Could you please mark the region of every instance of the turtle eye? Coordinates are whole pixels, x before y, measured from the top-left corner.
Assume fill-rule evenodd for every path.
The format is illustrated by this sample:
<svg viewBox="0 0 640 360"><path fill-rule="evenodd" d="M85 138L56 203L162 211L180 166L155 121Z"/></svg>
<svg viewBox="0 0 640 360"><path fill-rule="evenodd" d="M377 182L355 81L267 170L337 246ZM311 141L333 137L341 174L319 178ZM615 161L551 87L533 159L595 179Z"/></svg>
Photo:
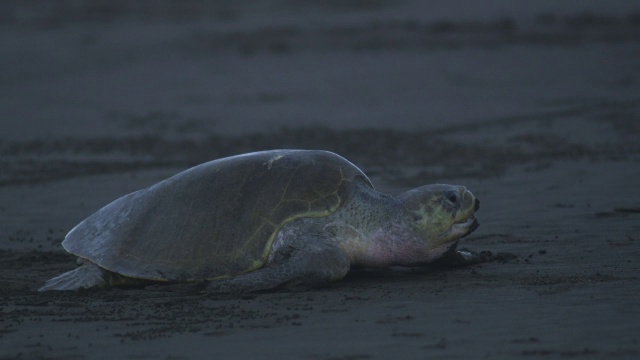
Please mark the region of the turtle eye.
<svg viewBox="0 0 640 360"><path fill-rule="evenodd" d="M454 206L458 204L458 200L459 198L457 192L453 190L449 190L445 193L445 197L450 204Z"/></svg>

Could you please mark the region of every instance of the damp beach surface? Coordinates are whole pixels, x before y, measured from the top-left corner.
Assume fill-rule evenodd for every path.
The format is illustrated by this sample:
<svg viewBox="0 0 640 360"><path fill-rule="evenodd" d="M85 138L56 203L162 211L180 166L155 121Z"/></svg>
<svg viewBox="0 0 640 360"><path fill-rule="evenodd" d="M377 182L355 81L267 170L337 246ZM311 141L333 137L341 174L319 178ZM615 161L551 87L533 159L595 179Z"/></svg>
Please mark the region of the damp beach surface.
<svg viewBox="0 0 640 360"><path fill-rule="evenodd" d="M541 358L633 359L640 356L640 289L638 260L640 251L640 8L631 1L603 2L538 1L534 3L445 1L273 1L260 2L115 2L87 5L66 1L3 2L0 6L0 79L0 358L84 359L296 358L308 359ZM310 148L336 151L361 168L379 190L394 194L428 183L466 184L482 202L477 215L481 227L462 241L459 247L498 254L497 261L457 269L423 268L352 271L346 278L316 291L255 294L238 299L192 294L180 285L63 293L36 293L45 280L75 267L75 260L59 244L72 227L110 201L200 163L227 155L274 148Z"/></svg>

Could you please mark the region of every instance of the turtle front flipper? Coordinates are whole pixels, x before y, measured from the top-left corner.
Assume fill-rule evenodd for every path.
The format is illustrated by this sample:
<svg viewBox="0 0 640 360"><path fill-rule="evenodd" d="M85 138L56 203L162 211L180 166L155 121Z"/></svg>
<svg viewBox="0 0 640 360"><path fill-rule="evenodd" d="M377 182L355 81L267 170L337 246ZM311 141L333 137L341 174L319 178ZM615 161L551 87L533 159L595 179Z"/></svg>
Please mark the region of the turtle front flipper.
<svg viewBox="0 0 640 360"><path fill-rule="evenodd" d="M205 292L210 293L240 294L250 292L257 292L283 288L291 290L304 290L320 286L342 278L347 274L350 268L350 261L348 257L342 250L330 245L322 245L318 246L315 244L304 249L295 249L290 247L284 256L279 256L277 260L258 270L229 279L211 281L206 287Z"/></svg>
<svg viewBox="0 0 640 360"><path fill-rule="evenodd" d="M94 264L86 261L84 264L73 270L62 274L47 281L38 291L42 292L54 290L63 291L75 291L83 289L96 288L105 288L103 287L131 284L142 281L135 279L129 278L103 269Z"/></svg>
<svg viewBox="0 0 640 360"><path fill-rule="evenodd" d="M435 267L454 268L463 267L476 264L491 262L497 260L497 256L489 251L484 251L476 252L465 249L461 249L459 250L454 248L437 260L428 265Z"/></svg>

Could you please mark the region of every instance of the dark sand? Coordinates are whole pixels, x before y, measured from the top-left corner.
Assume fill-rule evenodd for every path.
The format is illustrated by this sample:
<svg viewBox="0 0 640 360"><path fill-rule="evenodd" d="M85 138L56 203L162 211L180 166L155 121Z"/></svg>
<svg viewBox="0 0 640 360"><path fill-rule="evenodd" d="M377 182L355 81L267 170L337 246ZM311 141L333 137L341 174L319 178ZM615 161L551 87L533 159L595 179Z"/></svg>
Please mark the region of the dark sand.
<svg viewBox="0 0 640 360"><path fill-rule="evenodd" d="M153 8L128 2L104 2L110 6L47 6L48 2L3 2L0 6L0 122L0 359L111 359L270 358L337 359L541 358L640 359L640 90L640 10L633 1L601 2L543 1L517 5L505 0L480 6L475 2L359 2L269 1L259 5L188 2L181 6L158 2ZM362 168L380 190L395 194L426 183L442 182L466 184L483 203L478 215L481 227L459 245L472 250L506 254L496 261L458 269L395 269L380 271L356 271L326 288L300 293L280 292L233 298L192 295L180 285L67 293L35 293L44 280L74 267L74 258L63 251L59 242L74 225L113 199L156 182L190 166L222 156L270 148L321 148L339 152Z"/></svg>

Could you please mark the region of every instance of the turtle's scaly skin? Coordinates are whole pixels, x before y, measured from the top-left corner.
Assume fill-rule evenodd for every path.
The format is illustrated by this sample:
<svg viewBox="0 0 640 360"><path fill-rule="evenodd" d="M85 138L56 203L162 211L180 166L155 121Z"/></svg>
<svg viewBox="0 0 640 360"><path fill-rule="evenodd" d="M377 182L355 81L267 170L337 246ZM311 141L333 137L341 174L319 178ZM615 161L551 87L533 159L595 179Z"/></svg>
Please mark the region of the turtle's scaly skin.
<svg viewBox="0 0 640 360"><path fill-rule="evenodd" d="M63 243L66 250L103 268L128 277L164 281L192 281L229 277L255 270L263 266L267 260L275 234L285 223L300 217L317 217L326 216L336 211L353 187L353 178L360 177L370 185L366 175L350 162L330 152L283 150L261 152L224 158L197 166L150 187L125 196L109 204L79 224L68 234Z"/></svg>

